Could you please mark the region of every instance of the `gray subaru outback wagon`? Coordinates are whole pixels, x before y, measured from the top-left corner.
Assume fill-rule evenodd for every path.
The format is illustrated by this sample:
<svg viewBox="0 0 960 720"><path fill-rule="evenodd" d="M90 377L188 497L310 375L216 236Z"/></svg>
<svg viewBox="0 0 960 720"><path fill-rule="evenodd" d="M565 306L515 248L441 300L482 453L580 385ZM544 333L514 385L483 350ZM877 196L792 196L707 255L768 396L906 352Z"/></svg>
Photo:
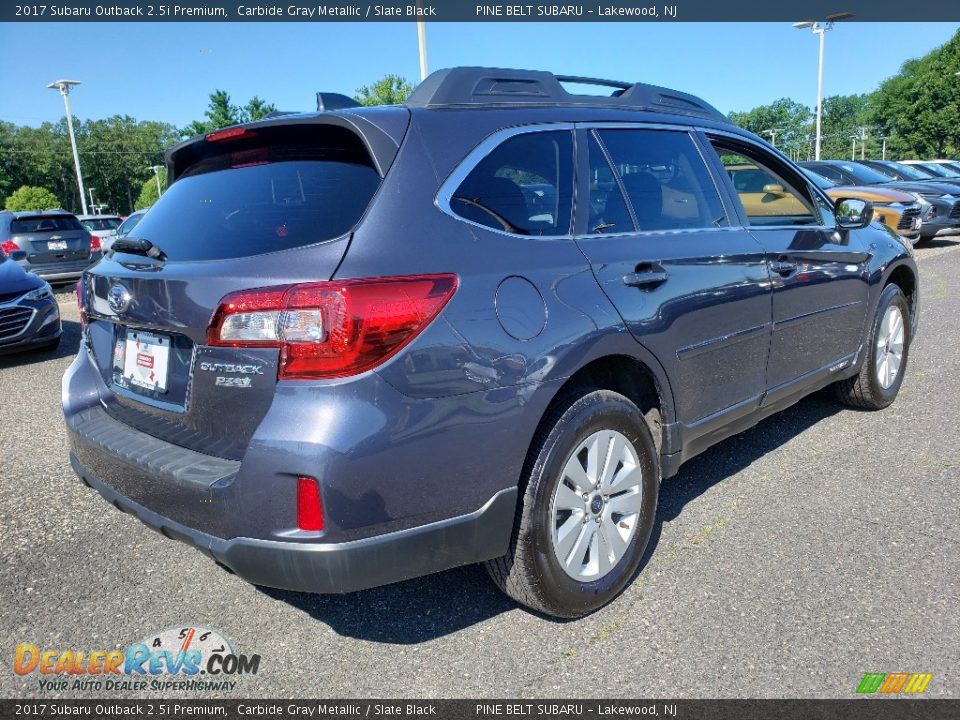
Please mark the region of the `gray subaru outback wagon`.
<svg viewBox="0 0 960 720"><path fill-rule="evenodd" d="M192 545L254 584L321 593L354 591L482 561L495 582L516 600L547 614L576 618L615 598L638 570L654 524L659 485L693 455L830 384L844 403L877 410L891 404L900 389L918 315L917 269L908 246L872 218L870 203L853 198L832 202L785 157L696 97L659 87L503 69L457 68L428 76L403 106L341 109L279 116L181 142L166 156L170 188L130 234L82 276L77 289L84 330L79 354L63 378L63 404L75 472L113 504L166 535ZM726 168L747 164L768 176L760 194L738 192ZM571 95L567 81L594 83L603 95Z"/></svg>

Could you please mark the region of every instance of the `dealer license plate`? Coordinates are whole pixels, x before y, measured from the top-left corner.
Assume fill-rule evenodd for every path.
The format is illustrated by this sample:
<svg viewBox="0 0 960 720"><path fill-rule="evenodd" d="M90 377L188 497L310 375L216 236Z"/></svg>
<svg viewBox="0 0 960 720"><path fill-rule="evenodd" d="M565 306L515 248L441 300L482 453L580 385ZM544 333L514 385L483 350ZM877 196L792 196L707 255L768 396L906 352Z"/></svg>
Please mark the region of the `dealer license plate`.
<svg viewBox="0 0 960 720"><path fill-rule="evenodd" d="M167 388L168 364L170 349L170 337L144 332L128 330L125 343L123 370L123 377L131 384L151 391L166 392Z"/></svg>

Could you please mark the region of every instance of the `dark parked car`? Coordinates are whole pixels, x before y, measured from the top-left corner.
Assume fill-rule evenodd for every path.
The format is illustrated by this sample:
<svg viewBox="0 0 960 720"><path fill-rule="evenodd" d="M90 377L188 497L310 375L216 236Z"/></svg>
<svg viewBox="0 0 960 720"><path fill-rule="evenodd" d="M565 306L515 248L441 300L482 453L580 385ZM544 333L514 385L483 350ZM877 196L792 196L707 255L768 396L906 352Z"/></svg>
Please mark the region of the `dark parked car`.
<svg viewBox="0 0 960 720"><path fill-rule="evenodd" d="M32 273L26 272L4 252L0 250L0 354L36 349L53 349L60 343L62 328L58 304L48 283Z"/></svg>
<svg viewBox="0 0 960 720"><path fill-rule="evenodd" d="M865 166L882 174L893 180L904 181L917 181L927 183L932 181L937 182L943 181L956 185L953 180L935 175L935 173L913 165L889 160L857 160L857 164Z"/></svg>
<svg viewBox="0 0 960 720"><path fill-rule="evenodd" d="M62 210L16 212L0 211L0 248L23 268L53 282L75 280L80 276L84 269L101 258L102 253L99 239L84 228L76 216Z"/></svg>
<svg viewBox="0 0 960 720"><path fill-rule="evenodd" d="M827 198L790 161L698 98L656 86L596 81L609 95L572 95L551 73L461 67L431 74L402 106L289 114L211 133L179 144L166 156L171 185L134 230L78 284L85 326L80 352L63 379L63 404L75 472L109 501L170 537L188 542L256 584L324 593L356 590L482 561L497 584L518 601L553 615L575 618L616 597L637 571L653 529L660 481L702 450L830 384L845 404L879 410L894 401L903 380L919 307L917 268L908 246L872 218L868 200ZM771 176L766 193L793 198L781 213L749 211L724 167L753 163Z"/></svg>
<svg viewBox="0 0 960 720"><path fill-rule="evenodd" d="M935 237L960 236L960 185L948 183L946 178L936 181L932 179L920 180L897 180L893 178L894 169L889 169L890 175L871 165L885 161L867 161L861 162L824 160L799 163L803 167L809 169L830 180L841 184L861 186L879 186L913 193L930 205L923 214L919 244ZM908 165L899 167L914 172Z"/></svg>

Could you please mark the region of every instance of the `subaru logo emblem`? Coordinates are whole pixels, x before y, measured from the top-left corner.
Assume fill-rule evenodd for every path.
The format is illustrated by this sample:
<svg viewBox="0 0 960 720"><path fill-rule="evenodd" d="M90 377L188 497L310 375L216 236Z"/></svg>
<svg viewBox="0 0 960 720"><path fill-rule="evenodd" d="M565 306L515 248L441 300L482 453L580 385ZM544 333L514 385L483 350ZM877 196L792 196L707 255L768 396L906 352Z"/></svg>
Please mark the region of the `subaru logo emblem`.
<svg viewBox="0 0 960 720"><path fill-rule="evenodd" d="M118 314L124 312L129 306L132 299L132 295L124 285L117 283L112 286L109 291L107 297L107 302L111 310Z"/></svg>

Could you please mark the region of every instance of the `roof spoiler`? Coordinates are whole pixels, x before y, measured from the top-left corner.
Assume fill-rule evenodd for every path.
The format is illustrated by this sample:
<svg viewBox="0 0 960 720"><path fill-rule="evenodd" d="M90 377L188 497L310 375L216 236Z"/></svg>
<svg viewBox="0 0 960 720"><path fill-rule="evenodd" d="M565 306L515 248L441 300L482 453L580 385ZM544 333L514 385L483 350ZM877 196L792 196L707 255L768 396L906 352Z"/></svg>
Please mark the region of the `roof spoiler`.
<svg viewBox="0 0 960 720"><path fill-rule="evenodd" d="M606 108L635 109L696 115L729 123L729 119L715 108L696 96L652 85L573 76L557 75L544 71L474 67L460 67L436 71L427 77L412 93L405 103L410 108L424 108L490 106L580 105ZM561 83L594 85L612 90L609 95L586 95L569 93Z"/></svg>
<svg viewBox="0 0 960 720"><path fill-rule="evenodd" d="M345 109L358 107L361 105L355 99L339 93L323 92L316 92L317 106L317 110L321 112L325 111Z"/></svg>

